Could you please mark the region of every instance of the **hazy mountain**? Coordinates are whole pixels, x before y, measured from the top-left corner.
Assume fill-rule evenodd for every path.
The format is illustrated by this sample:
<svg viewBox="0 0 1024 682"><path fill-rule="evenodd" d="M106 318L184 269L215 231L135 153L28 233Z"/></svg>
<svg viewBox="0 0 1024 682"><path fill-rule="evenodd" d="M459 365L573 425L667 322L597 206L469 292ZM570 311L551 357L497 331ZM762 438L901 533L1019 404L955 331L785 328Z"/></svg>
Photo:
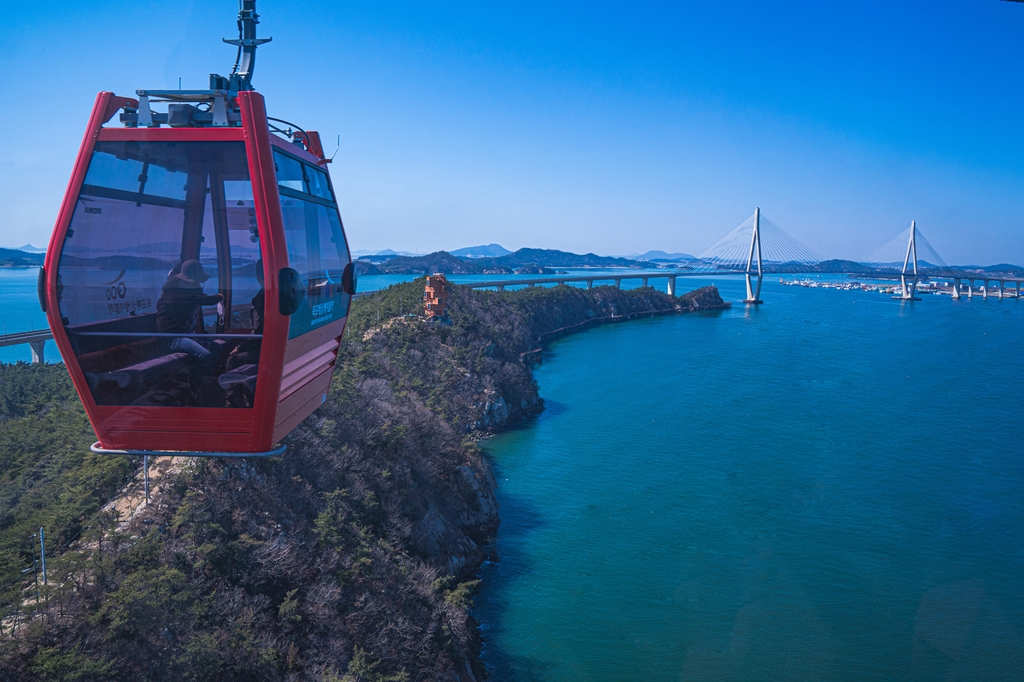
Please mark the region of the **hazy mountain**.
<svg viewBox="0 0 1024 682"><path fill-rule="evenodd" d="M379 250L359 249L351 252L353 257L358 258L369 256L374 257L414 256L424 255L419 253L404 251L397 251L389 249Z"/></svg>
<svg viewBox="0 0 1024 682"><path fill-rule="evenodd" d="M20 247L16 247L12 250L16 250L31 253L45 253L46 248L42 248L36 247L30 244L26 244Z"/></svg>
<svg viewBox="0 0 1024 682"><path fill-rule="evenodd" d="M831 273L869 273L876 272L878 269L874 267L853 261L842 259L829 259L812 266L803 266L805 270L812 272Z"/></svg>
<svg viewBox="0 0 1024 682"><path fill-rule="evenodd" d="M694 260L695 256L686 253L678 252L669 253L661 250L651 250L644 253L634 253L623 257L636 260L651 261L671 261Z"/></svg>
<svg viewBox="0 0 1024 682"><path fill-rule="evenodd" d="M495 258L505 256L513 253L498 244L492 243L493 244L468 247L455 250L451 252L451 255L462 258Z"/></svg>
<svg viewBox="0 0 1024 682"><path fill-rule="evenodd" d="M0 267L24 267L41 266L43 262L43 253L39 252L32 253L17 249L12 249L0 248Z"/></svg>
<svg viewBox="0 0 1024 682"><path fill-rule="evenodd" d="M982 268L982 270L988 273L997 273L1014 277L1020 277L1024 276L1024 267L1003 263Z"/></svg>
<svg viewBox="0 0 1024 682"><path fill-rule="evenodd" d="M510 274L514 271L511 267L495 265L489 262L484 263L477 259L466 259L458 258L444 251L439 251L428 255L411 257L405 256L398 256L390 259L378 267L381 273L424 274L442 273L449 274Z"/></svg>
<svg viewBox="0 0 1024 682"><path fill-rule="evenodd" d="M522 248L513 253L497 258L477 259L481 265L488 265L498 267L505 267L515 269L530 265L545 267L644 267L645 263L639 261L623 258L599 256L592 253L582 255L558 250L544 249Z"/></svg>

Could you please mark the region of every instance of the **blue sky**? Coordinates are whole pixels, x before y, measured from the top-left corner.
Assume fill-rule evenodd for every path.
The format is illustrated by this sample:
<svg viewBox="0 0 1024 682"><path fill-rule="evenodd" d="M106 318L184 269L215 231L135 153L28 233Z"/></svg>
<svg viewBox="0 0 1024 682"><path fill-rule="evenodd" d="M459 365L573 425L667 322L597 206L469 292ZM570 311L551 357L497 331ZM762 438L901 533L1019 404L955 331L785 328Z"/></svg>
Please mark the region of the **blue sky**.
<svg viewBox="0 0 1024 682"><path fill-rule="evenodd" d="M1024 5L988 0L924 2L507 3L374 3L259 0L260 33L275 40L260 50L254 83L267 98L271 114L322 132L332 151L340 134L340 150L331 168L352 248L429 251L489 242L612 254L658 249L700 252L760 206L765 215L824 257L858 258L914 220L948 263L1024 262L1024 42ZM7 136L0 150L1 245L41 244L47 240L95 92L106 89L129 95L140 88L205 87L209 72L229 73L235 51L219 39L234 36L233 0L6 4L0 46L0 123Z"/></svg>

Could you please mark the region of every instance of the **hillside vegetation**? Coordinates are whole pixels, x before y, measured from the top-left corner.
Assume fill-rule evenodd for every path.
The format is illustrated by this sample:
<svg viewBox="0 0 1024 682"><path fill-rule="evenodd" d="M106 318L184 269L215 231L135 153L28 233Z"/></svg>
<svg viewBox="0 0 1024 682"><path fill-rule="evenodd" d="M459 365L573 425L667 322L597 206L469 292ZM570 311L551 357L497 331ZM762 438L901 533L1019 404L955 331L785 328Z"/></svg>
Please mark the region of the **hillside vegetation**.
<svg viewBox="0 0 1024 682"><path fill-rule="evenodd" d="M48 546L59 549L77 537L100 508L132 475L135 466L126 459L105 457L92 454L88 448L95 438L63 365L33 365L19 363L14 365L0 364L0 587L0 613L5 613L22 600L22 570L31 566L35 543L28 537L42 527L46 529Z"/></svg>
<svg viewBox="0 0 1024 682"><path fill-rule="evenodd" d="M151 505L131 520L98 510L135 464L128 460L87 456L90 432L61 366L0 367L4 416L0 455L5 461L0 545L9 577L31 560L26 537L37 524L73 543L50 558L50 583L42 605L33 605L28 583L18 582L21 619L14 617L10 589L0 648L0 680L338 680L357 681L480 680L486 675L479 661L480 634L468 611L478 583L475 577L499 525L494 480L474 440L532 416L544 408L529 367L521 359L544 340L603 320L723 305L711 286L676 299L649 288L635 290L556 288L486 293L453 286L450 325L399 315L422 291L422 279L355 300L328 402L287 438L288 452L273 460L191 460L168 481Z"/></svg>
<svg viewBox="0 0 1024 682"><path fill-rule="evenodd" d="M356 262L358 274L432 274L438 272L449 274L511 274L526 268L528 272L547 267L627 267L634 268L651 267L650 263L622 258L598 256L592 253L583 255L557 250L524 248L500 257L459 257L443 251L436 252L422 256L395 256L378 265L362 259Z"/></svg>
<svg viewBox="0 0 1024 682"><path fill-rule="evenodd" d="M15 249L0 248L0 267L38 267L42 265L44 258L44 254L27 252Z"/></svg>
<svg viewBox="0 0 1024 682"><path fill-rule="evenodd" d="M360 274L431 274L440 272L447 274L511 274L513 269L500 267L486 267L480 264L477 259L465 259L457 257L443 251L439 251L423 256L394 256L378 266L366 261L357 261L357 266Z"/></svg>

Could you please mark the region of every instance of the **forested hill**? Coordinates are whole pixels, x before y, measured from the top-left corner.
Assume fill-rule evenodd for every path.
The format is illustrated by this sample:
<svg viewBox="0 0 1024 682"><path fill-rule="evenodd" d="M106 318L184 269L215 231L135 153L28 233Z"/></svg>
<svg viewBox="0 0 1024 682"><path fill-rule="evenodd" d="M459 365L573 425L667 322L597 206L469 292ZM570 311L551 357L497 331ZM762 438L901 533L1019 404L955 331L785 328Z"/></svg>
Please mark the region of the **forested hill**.
<svg viewBox="0 0 1024 682"><path fill-rule="evenodd" d="M44 260L44 254L40 253L33 253L14 249L0 248L0 267L38 267L42 265Z"/></svg>
<svg viewBox="0 0 1024 682"><path fill-rule="evenodd" d="M423 256L396 256L379 265L374 265L365 261L356 261L360 269L359 274L391 274L395 273L412 274L431 274L435 273L456 274L508 274L513 272L511 268L482 265L478 259L462 259L443 251L440 251Z"/></svg>
<svg viewBox="0 0 1024 682"><path fill-rule="evenodd" d="M615 257L606 257L593 254L578 254L557 250L525 248L503 256L490 258L463 258L441 251L422 256L396 256L378 265L365 260L357 260L358 274L431 274L438 272L449 274L510 274L524 268L533 270L546 267L651 267L650 263Z"/></svg>
<svg viewBox="0 0 1024 682"><path fill-rule="evenodd" d="M529 265L535 265L551 267L650 267L650 263L617 257L598 256L592 253L580 254L550 249L522 248L510 254L496 258L487 258L477 259L479 265L484 266L517 268Z"/></svg>
<svg viewBox="0 0 1024 682"><path fill-rule="evenodd" d="M131 515L125 504L97 513L137 463L87 454L91 435L61 366L0 366L0 451L5 475L0 511L0 549L6 587L0 643L0 680L226 680L470 681L483 679L479 632L467 612L499 521L493 476L474 439L528 418L544 407L524 356L546 339L603 321L723 305L712 287L676 299L649 288L633 290L557 288L496 292L452 286L450 325L399 316L404 303L423 293L421 280L356 299L328 402L288 437L286 454L269 460L178 460L164 471L152 504ZM48 528L49 581L42 604L34 604L34 589L18 573L33 559L28 534L40 524Z"/></svg>

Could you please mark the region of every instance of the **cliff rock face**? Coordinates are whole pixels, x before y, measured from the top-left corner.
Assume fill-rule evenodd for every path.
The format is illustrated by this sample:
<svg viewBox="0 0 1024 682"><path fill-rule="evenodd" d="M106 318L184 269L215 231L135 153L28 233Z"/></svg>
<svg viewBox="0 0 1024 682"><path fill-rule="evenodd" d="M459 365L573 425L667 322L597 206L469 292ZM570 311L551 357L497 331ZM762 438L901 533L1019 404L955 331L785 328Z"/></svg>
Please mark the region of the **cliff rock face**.
<svg viewBox="0 0 1024 682"><path fill-rule="evenodd" d="M474 579L500 523L494 476L472 440L536 415L544 407L524 355L549 337L600 322L722 304L712 287L679 299L648 289L621 291L606 286L589 291L565 287L509 292L482 292L452 287L450 324L397 316L422 290L421 280L355 300L328 402L287 438L288 453L270 460L193 461L134 519L93 526L73 549L51 559L51 608L0 643L0 678L6 679L151 680L479 680L486 676L478 658L481 637L468 612L478 582Z"/></svg>

